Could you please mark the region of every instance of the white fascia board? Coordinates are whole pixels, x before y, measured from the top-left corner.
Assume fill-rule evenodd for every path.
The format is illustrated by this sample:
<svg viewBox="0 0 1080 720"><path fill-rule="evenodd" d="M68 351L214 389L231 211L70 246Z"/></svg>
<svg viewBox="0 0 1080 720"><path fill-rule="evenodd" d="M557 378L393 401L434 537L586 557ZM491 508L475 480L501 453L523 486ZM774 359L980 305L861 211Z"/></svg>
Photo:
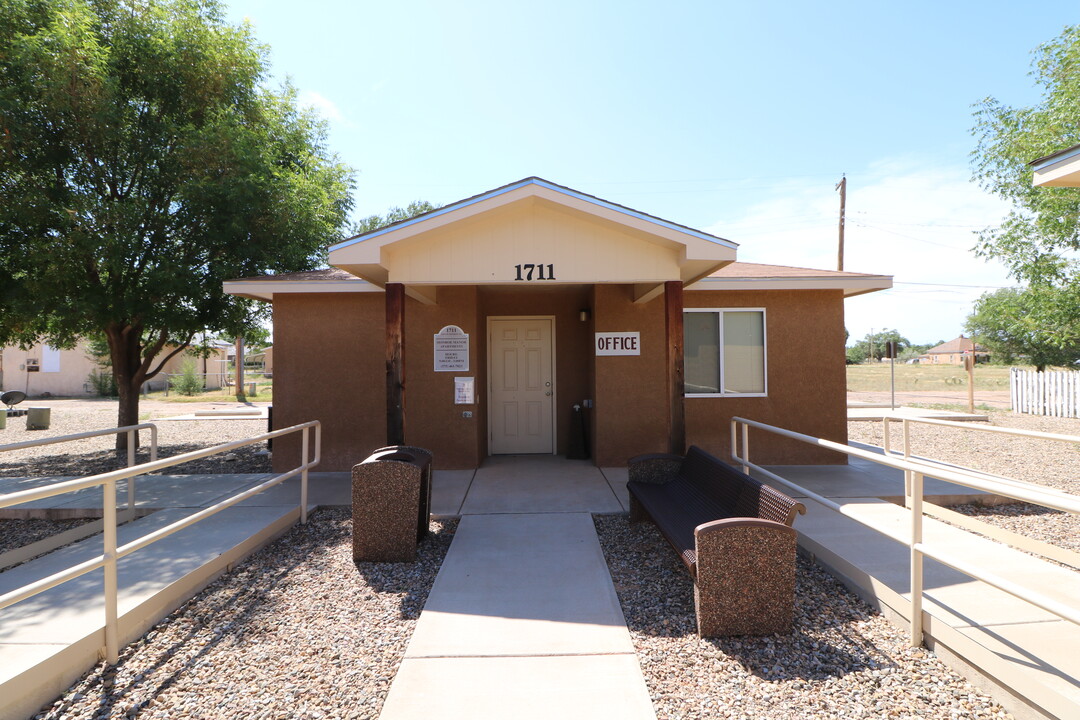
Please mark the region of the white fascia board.
<svg viewBox="0 0 1080 720"><path fill-rule="evenodd" d="M382 289L363 280L307 281L224 281L223 286L224 293L271 301L275 294L321 293L346 293L383 292Z"/></svg>
<svg viewBox="0 0 1080 720"><path fill-rule="evenodd" d="M891 276L857 277L755 278L706 278L687 287L687 291L725 290L730 291L737 290L746 291L769 290L843 290L846 297L892 288L893 282Z"/></svg>

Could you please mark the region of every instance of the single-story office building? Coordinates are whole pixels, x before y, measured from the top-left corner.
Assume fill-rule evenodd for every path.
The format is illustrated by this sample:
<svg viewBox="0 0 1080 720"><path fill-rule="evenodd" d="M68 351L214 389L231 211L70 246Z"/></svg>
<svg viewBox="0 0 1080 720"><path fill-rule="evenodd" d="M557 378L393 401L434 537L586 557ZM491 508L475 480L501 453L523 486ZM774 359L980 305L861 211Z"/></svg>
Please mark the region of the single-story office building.
<svg viewBox="0 0 1080 720"><path fill-rule="evenodd" d="M736 243L533 177L336 244L329 251L330 269L228 281L227 292L273 302L275 352L274 427L316 419L323 423L321 471L346 471L377 447L405 443L431 449L439 469L473 468L495 454L563 454L581 440L577 412L583 413L591 457L598 466L620 466L639 453L677 451L694 443L724 458L729 451L729 418L741 416L846 443L846 401L844 299L891 287L891 277L736 262ZM750 435L755 461L774 464L843 463L846 457L773 435ZM283 467L295 461L292 438L280 442Z"/></svg>

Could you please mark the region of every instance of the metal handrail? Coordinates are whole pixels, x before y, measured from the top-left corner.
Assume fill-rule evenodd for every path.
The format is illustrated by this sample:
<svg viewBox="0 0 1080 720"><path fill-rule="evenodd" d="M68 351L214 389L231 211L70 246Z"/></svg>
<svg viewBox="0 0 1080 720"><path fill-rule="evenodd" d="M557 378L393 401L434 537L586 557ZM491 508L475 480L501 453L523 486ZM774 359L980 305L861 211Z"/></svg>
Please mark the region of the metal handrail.
<svg viewBox="0 0 1080 720"><path fill-rule="evenodd" d="M90 487L103 486L103 554L46 577L0 596L0 610L85 574L101 568L105 571L105 620L106 658L111 665L117 663L119 650L117 560L300 474L301 478L300 523L307 523L308 471L321 461L321 422L310 421L242 440L230 442L133 467L31 489L0 495L0 509ZM295 432L301 432L301 464L262 483L122 546L117 546L116 481L221 453ZM308 461L310 449L310 432L313 427L315 432L313 457Z"/></svg>
<svg viewBox="0 0 1080 720"><path fill-rule="evenodd" d="M1059 492L1047 493L1032 485L1015 481L1009 484L926 463L882 455L740 417L733 417L731 421L731 458L742 465L745 473L752 469L821 504L880 532L867 521L849 512L839 504L792 482L749 461L749 426L782 436L905 471L905 505L911 512L911 531L906 543L910 549L911 602L910 642L913 647L922 646L923 556L930 557L960 572L997 588L1075 624L1080 624L1080 609L1065 605L1060 602L958 558L946 552L930 547L923 542L923 478L927 475L959 485L994 493L1080 515L1080 496ZM742 453L740 457L738 441L740 424L742 428Z"/></svg>
<svg viewBox="0 0 1080 720"><path fill-rule="evenodd" d="M139 424L53 437L8 444L0 446L0 452L10 451L54 444L95 437L123 433L127 433L127 467L132 467L136 464L135 459L135 454L137 443L137 431L149 428L151 435L150 462L156 461L158 452L158 431L156 425L151 423ZM129 513L135 510L135 483L133 477L129 482L127 496Z"/></svg>

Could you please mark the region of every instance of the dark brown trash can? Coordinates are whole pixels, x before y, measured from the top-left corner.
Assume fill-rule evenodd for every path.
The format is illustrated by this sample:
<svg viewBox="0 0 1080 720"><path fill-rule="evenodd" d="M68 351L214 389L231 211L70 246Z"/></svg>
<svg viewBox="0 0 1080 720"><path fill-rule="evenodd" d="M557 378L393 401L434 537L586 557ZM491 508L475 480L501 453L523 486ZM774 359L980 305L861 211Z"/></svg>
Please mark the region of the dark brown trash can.
<svg viewBox="0 0 1080 720"><path fill-rule="evenodd" d="M386 448L375 452L352 469L353 553L354 561L385 562L411 562L415 560L417 543L422 535L419 525L424 503L424 485L430 486L430 452L423 451L415 453L401 451L396 448ZM426 517L422 531L427 531Z"/></svg>
<svg viewBox="0 0 1080 720"><path fill-rule="evenodd" d="M421 484L417 523L417 542L422 541L427 535L429 531L433 469L433 454L428 450L414 446L399 445L383 447L373 452L372 456L382 456L388 453L405 453L413 456L414 462L420 465L424 471Z"/></svg>

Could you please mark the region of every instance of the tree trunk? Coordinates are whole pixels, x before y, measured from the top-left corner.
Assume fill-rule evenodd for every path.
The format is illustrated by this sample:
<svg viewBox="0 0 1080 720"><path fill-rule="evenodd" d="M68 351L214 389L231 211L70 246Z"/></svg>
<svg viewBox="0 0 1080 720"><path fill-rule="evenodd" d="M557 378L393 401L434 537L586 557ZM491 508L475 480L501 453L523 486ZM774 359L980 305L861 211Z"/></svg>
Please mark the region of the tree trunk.
<svg viewBox="0 0 1080 720"><path fill-rule="evenodd" d="M105 330L109 345L113 372L119 396L118 411L118 427L139 424L139 395L145 376L141 353L141 328L124 327L112 325ZM116 435L115 449L118 455L127 453L128 438L126 433Z"/></svg>

